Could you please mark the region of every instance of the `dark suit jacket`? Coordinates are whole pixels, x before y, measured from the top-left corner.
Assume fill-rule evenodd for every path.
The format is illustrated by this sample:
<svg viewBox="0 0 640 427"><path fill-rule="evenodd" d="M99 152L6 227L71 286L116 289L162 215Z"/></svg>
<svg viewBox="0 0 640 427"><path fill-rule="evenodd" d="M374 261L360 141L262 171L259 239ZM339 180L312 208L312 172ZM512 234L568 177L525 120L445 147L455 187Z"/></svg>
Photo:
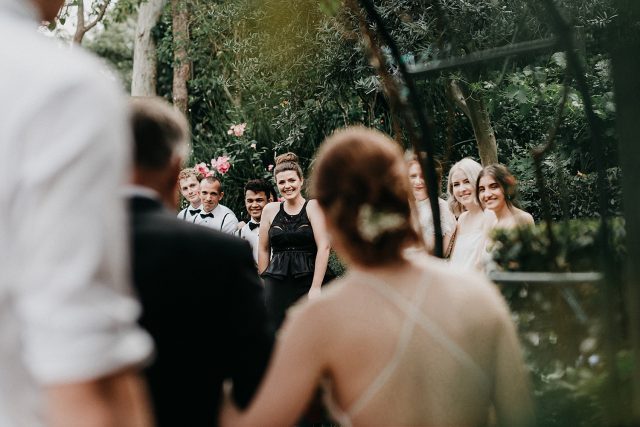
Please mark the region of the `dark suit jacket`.
<svg viewBox="0 0 640 427"><path fill-rule="evenodd" d="M269 358L273 341L268 331L262 289L249 246L247 242L213 230L182 221L164 209L158 201L136 195L130 201L133 238L133 263L134 281L144 310L140 322L150 333L156 342L156 359L146 371L158 425L198 427L216 425L222 382L228 378L233 380L235 401L243 407L249 402L262 376Z"/></svg>

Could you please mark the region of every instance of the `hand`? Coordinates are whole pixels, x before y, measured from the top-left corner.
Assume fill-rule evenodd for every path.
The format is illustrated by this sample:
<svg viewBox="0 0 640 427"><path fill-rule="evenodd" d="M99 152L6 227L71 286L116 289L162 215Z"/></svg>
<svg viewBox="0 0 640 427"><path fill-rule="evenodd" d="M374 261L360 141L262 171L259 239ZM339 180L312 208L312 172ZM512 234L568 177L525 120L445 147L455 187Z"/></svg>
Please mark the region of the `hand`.
<svg viewBox="0 0 640 427"><path fill-rule="evenodd" d="M235 425L237 424L241 414L239 410L233 401L232 396L232 385L231 381L225 381L223 385L223 397L220 409L219 416L219 426L223 427Z"/></svg>
<svg viewBox="0 0 640 427"><path fill-rule="evenodd" d="M321 288L319 287L311 287L308 293L308 298L311 300L317 298L321 295Z"/></svg>
<svg viewBox="0 0 640 427"><path fill-rule="evenodd" d="M244 221L240 221L240 223L239 221L236 227L236 231L238 231L242 229L246 224Z"/></svg>

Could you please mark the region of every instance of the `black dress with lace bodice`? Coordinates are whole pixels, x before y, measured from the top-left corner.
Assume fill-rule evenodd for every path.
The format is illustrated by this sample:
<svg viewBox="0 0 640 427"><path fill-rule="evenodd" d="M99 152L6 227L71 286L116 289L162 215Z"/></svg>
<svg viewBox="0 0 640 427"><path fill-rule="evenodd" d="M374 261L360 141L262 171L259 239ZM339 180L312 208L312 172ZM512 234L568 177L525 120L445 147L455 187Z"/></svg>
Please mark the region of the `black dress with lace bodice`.
<svg viewBox="0 0 640 427"><path fill-rule="evenodd" d="M280 203L280 208L273 220L269 232L269 239L272 255L270 262L266 269L262 274L265 281L265 295L268 314L273 327L277 329L281 326L288 308L308 293L313 279L317 249L313 229L309 220L306 209L308 201L306 201L299 213L292 215L285 212L284 203ZM327 267L327 272L323 281L325 283L334 277Z"/></svg>
<svg viewBox="0 0 640 427"><path fill-rule="evenodd" d="M285 212L282 202L279 211L274 218L269 233L269 240L273 254L269 265L262 275L282 280L288 277L298 278L309 275L313 276L317 249L313 230L306 211L307 200L298 214L292 215Z"/></svg>

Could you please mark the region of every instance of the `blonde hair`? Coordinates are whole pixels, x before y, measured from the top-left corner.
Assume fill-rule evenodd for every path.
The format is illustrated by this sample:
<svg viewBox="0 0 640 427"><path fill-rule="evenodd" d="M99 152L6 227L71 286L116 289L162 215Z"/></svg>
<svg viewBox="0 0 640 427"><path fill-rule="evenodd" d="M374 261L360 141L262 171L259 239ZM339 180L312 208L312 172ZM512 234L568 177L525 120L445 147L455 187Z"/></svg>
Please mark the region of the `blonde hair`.
<svg viewBox="0 0 640 427"><path fill-rule="evenodd" d="M465 211L464 206L459 202L458 202L453 194L453 187L452 176L457 170L462 171L469 181L475 192L479 174L482 170L482 166L477 162L468 156L454 164L449 171L447 183L447 199L450 209L456 217L459 217L461 213ZM478 203L474 193L473 202Z"/></svg>

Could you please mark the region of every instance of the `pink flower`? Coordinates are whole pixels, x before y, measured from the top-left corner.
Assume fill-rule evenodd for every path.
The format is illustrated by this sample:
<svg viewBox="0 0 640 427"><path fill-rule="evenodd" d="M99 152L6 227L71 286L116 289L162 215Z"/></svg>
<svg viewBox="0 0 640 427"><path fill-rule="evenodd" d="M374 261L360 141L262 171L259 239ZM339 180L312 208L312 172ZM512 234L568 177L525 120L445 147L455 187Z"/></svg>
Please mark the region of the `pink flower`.
<svg viewBox="0 0 640 427"><path fill-rule="evenodd" d="M268 171L271 171L272 170L274 166L273 164L269 164L267 168Z"/></svg>
<svg viewBox="0 0 640 427"><path fill-rule="evenodd" d="M228 156L221 156L216 159L212 159L211 162L212 167L218 171L222 175L226 174L229 170L231 166Z"/></svg>
<svg viewBox="0 0 640 427"><path fill-rule="evenodd" d="M276 200L279 202L283 202L284 200L284 198L282 197L280 197Z"/></svg>
<svg viewBox="0 0 640 427"><path fill-rule="evenodd" d="M228 135L232 135L232 134L237 137L239 137L243 136L245 129L247 124L245 123L235 125L231 125L228 131L227 132Z"/></svg>
<svg viewBox="0 0 640 427"><path fill-rule="evenodd" d="M256 145L257 147L256 143L253 143L249 146L253 149L256 149Z"/></svg>
<svg viewBox="0 0 640 427"><path fill-rule="evenodd" d="M207 166L203 161L202 163L196 164L194 167L195 170L200 174L206 177L209 176L211 176L211 172Z"/></svg>

